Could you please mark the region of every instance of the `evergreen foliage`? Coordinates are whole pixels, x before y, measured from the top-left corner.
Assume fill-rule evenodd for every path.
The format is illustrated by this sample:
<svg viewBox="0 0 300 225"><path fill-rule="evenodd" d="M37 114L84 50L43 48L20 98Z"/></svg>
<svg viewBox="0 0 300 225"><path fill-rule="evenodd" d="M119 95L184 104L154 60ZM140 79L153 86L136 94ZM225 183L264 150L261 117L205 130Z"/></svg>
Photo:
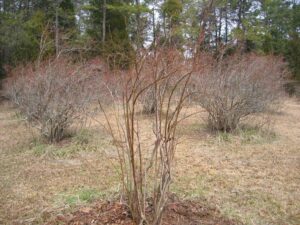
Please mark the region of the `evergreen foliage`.
<svg viewBox="0 0 300 225"><path fill-rule="evenodd" d="M182 1L176 0L153 1L127 0L35 0L22 1L18 0L0 0L0 74L4 74L4 65L14 66L20 63L36 60L40 57L42 38L44 45L43 57L54 55L56 50L70 52L76 49L84 49L88 51L87 57L100 55L109 60L111 65L116 65L122 68L128 68L135 56L144 48L156 45L175 47L180 50L193 52L197 49L206 50L217 54L223 49L239 49L266 54L283 55L288 62L295 77L300 79L299 53L300 49L300 2L296 0L189 0Z"/></svg>

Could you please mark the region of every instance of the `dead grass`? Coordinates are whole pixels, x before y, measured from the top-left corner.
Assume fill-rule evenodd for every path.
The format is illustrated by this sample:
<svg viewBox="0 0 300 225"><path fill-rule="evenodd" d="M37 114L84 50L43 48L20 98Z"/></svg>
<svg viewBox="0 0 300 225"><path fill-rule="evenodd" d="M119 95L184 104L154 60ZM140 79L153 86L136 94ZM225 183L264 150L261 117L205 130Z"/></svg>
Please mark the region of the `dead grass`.
<svg viewBox="0 0 300 225"><path fill-rule="evenodd" d="M99 192L103 191L107 194L115 191L118 187L116 176L114 172L111 168L110 158L101 150L109 144L109 141L101 129L93 130L97 136L91 137L88 143L80 143L84 138L76 136L68 143L61 146L48 145L38 141L38 135L31 134L26 127L25 123L16 118L13 110L8 104L0 106L0 135L1 139L0 152L0 219L0 224L12 224L16 222L23 224L40 224L43 219L43 215L51 213L65 207L69 207L67 201L57 201L62 194L70 195L75 194L81 189L87 188L96 190Z"/></svg>
<svg viewBox="0 0 300 225"><path fill-rule="evenodd" d="M215 134L208 132L202 119L206 116L202 113L189 118L180 125L179 132L181 137L178 149L173 181L171 187L172 191L184 198L204 198L223 213L226 217L236 218L249 225L281 224L296 225L300 224L300 111L300 104L296 100L290 99L285 102L283 113L271 115L275 120L270 133L257 129L253 129L254 125L247 122L248 128L232 135L223 133ZM0 224L40 224L50 219L52 215L56 215L63 209L71 209L77 205L88 204L95 199L111 198L118 190L118 180L115 171L115 153L110 139L99 124L92 121L87 130L81 131L61 145L48 145L39 140L34 131L29 131L20 117L15 115L15 111L8 103L1 103L0 112ZM141 116L141 120L144 127L142 136L146 138L152 131L149 121L146 116ZM103 117L99 115L96 120L103 121ZM186 110L190 112L199 110L195 108Z"/></svg>
<svg viewBox="0 0 300 225"><path fill-rule="evenodd" d="M272 133L259 130L243 130L236 134L209 134L203 130L197 134L191 135L189 129L199 125L195 117L185 122L193 126L182 125L183 139L177 157L177 177L173 186L177 192L185 197L204 197L219 207L222 212L230 217L237 218L247 224L300 224L300 218L300 172L300 105L294 100L286 100L283 113L272 115L274 123L272 127ZM189 135L184 135L185 131Z"/></svg>

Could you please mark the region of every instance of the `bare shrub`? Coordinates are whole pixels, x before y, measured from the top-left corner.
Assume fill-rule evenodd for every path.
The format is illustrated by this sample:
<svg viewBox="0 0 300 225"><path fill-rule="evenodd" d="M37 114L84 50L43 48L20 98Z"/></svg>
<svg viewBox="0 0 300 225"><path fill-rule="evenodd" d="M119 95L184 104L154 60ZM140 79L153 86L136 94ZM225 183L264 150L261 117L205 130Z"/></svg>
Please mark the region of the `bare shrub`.
<svg viewBox="0 0 300 225"><path fill-rule="evenodd" d="M172 82L175 81L176 83L176 78L185 72L186 72L187 64L183 56L180 52L176 50L168 49L164 54L160 53L160 62L155 61L154 57L148 56L146 61L143 66L143 83L149 83L154 82L155 78L153 74L162 72L166 74L172 73L172 79L169 79L169 85L173 85ZM151 87L144 91L141 95L139 100L143 107L142 113L146 114L154 114L156 111L156 101L155 86L151 86ZM154 52L150 54L155 54Z"/></svg>
<svg viewBox="0 0 300 225"><path fill-rule="evenodd" d="M76 120L81 118L81 113L92 99L92 93L93 75L85 73L88 71L82 66L73 64L65 60L60 59L47 64L44 64L36 68L32 65L17 68L14 72L13 76L9 79L6 85L6 92L10 99L17 105L21 112L31 124L38 128L44 137L51 142L59 142L64 136L66 131L72 124Z"/></svg>
<svg viewBox="0 0 300 225"><path fill-rule="evenodd" d="M152 54L146 54L137 60L133 69L129 71L124 81L124 85L123 92L120 104L121 109L117 107L114 116L107 114L103 108L108 124L108 127L117 149L118 153L118 160L121 172L121 179L123 186L123 190L129 205L133 219L136 224L152 224L157 225L161 223L162 216L167 199L167 194L172 177L171 168L173 164L177 141L176 136L176 131L180 118L180 114L186 98L186 88L191 76L191 71L182 73L176 68L171 68L169 63L166 62L169 56L161 52L157 52ZM148 90L154 91L155 105L155 116L151 117L153 120L153 135L145 137L142 136L142 128L140 124L138 114L143 108L139 101ZM152 218L146 218L146 210L149 200L153 206L154 210Z"/></svg>
<svg viewBox="0 0 300 225"><path fill-rule="evenodd" d="M146 114L154 114L156 110L156 99L154 87L150 88L143 94L142 105L143 103L143 113Z"/></svg>
<svg viewBox="0 0 300 225"><path fill-rule="evenodd" d="M197 91L196 100L208 113L208 122L210 127L215 130L226 131L230 131L236 129L241 119L246 117L252 114L266 112L270 107L278 102L282 93L282 84L285 65L281 59L271 56L241 55L229 56L225 58L221 57L218 61L212 61L213 63L208 64L197 73L194 77L193 83Z"/></svg>

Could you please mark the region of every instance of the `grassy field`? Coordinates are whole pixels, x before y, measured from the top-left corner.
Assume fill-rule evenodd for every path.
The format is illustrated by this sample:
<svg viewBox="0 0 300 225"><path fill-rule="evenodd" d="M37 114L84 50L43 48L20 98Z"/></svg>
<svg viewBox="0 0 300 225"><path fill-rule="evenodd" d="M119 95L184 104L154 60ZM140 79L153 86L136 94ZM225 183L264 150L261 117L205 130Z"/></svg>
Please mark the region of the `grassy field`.
<svg viewBox="0 0 300 225"><path fill-rule="evenodd" d="M173 182L171 187L172 191L183 198L198 198L219 209L224 216L237 219L248 225L300 225L300 102L295 99L287 99L281 112L272 114L270 126L261 129L256 127L252 120L246 121L244 126L234 134L209 132L204 124L205 113L198 114L185 120L179 127L180 141L177 151ZM58 145L49 145L40 140L36 132L28 127L23 119L9 103L3 102L0 107L0 224L41 224L62 211L71 210L79 205L88 204L96 199L106 199L112 198L118 193L119 187L118 178L115 172L115 158L116 154L110 138L99 124L94 122L88 123L88 127L79 131ZM151 131L151 125L148 117L142 117L143 131L143 137L147 137ZM99 114L96 120L103 120L103 115ZM188 110L198 110L194 108Z"/></svg>

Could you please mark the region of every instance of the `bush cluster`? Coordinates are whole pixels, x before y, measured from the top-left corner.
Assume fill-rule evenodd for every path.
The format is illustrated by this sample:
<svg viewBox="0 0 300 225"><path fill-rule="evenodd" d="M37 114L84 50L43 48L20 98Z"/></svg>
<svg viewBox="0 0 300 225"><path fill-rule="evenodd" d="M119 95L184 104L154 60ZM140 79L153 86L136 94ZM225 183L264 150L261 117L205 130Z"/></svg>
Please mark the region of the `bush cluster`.
<svg viewBox="0 0 300 225"><path fill-rule="evenodd" d="M84 111L91 101L93 96L93 92L92 88L94 76L88 74L86 69L82 66L72 64L65 60L55 61L49 64L44 64L36 68L32 65L25 66L16 70L14 75L9 81L7 85L6 92L8 96L15 104L30 123L39 129L41 134L50 142L59 142L65 135L67 130L75 120L82 117Z"/></svg>
<svg viewBox="0 0 300 225"><path fill-rule="evenodd" d="M211 63L206 65L201 71L197 71L193 79L193 84L196 92L195 97L196 102L208 112L208 124L213 130L228 131L236 129L240 121L248 115L265 112L273 105L277 103L282 93L283 79L285 64L281 59L269 56L243 55L236 55L232 57L222 58L215 60Z"/></svg>

